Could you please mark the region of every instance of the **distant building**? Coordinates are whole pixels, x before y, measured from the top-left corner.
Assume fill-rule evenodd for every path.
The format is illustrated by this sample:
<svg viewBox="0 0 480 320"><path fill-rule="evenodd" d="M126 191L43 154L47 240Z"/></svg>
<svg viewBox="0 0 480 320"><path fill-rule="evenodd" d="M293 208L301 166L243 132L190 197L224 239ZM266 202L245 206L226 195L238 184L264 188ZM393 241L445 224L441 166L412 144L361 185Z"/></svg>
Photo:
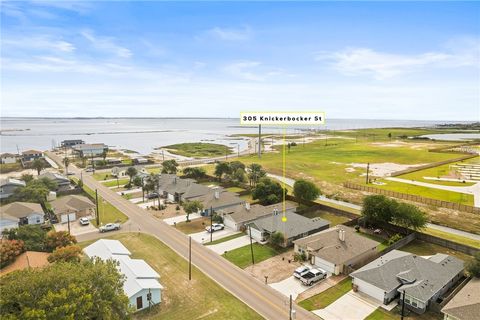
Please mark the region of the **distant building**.
<svg viewBox="0 0 480 320"><path fill-rule="evenodd" d="M434 303L453 287L462 276L464 271L464 264L462 260L445 254L438 254L428 257L424 257L401 251L394 250L369 263L351 274L353 289L366 294L386 305L398 297L402 296L405 291L405 307L417 313L422 314Z"/></svg>
<svg viewBox="0 0 480 320"><path fill-rule="evenodd" d="M53 211L57 218L60 223L65 223L73 221L81 217L91 216L95 216L95 204L91 200L84 196L74 195L69 195L62 197L58 198L50 203Z"/></svg>
<svg viewBox="0 0 480 320"><path fill-rule="evenodd" d="M85 144L85 142L83 140L79 139L76 139L72 140L65 140L61 142L61 146L65 148L67 148L72 147L76 145Z"/></svg>
<svg viewBox="0 0 480 320"><path fill-rule="evenodd" d="M79 144L72 146L72 149L75 154L79 157L93 157L100 156L106 151L108 151L108 146L102 143L98 143L94 144Z"/></svg>
<svg viewBox="0 0 480 320"><path fill-rule="evenodd" d="M14 202L9 204L8 204L1 207L1 218L2 222L0 224L4 230L5 229L15 227L10 221L16 221L16 225L37 224L42 224L44 221L44 212L40 204L35 203L23 202Z"/></svg>
<svg viewBox="0 0 480 320"><path fill-rule="evenodd" d="M311 219L300 215L290 211L283 213L276 211L267 216L261 217L248 224L250 229L252 238L259 242L269 241L271 235L276 232L281 232L284 237L284 241L283 246L287 247L287 246L291 245L294 240L305 237L309 235L329 228L329 221L319 218L315 218Z"/></svg>
<svg viewBox="0 0 480 320"><path fill-rule="evenodd" d="M160 275L154 269L143 260L139 259L132 259L130 251L118 240L113 240L101 239L86 247L83 251L90 258L100 257L103 260L112 259L118 261L118 271L126 277L123 286L124 293L128 297L130 306L137 311L148 308L151 305L155 305L161 303L163 286L159 283Z"/></svg>
<svg viewBox="0 0 480 320"><path fill-rule="evenodd" d="M0 155L0 160L2 164L12 164L17 162L18 156L19 155L8 153L4 153Z"/></svg>
<svg viewBox="0 0 480 320"><path fill-rule="evenodd" d="M45 178L49 179L53 181L57 184L57 188L56 191L60 191L67 190L71 189L70 182L70 180L66 177L60 174L51 172L45 172L38 177L41 178Z"/></svg>
<svg viewBox="0 0 480 320"><path fill-rule="evenodd" d="M294 241L294 252L301 254L305 254L308 261L312 264L330 273L337 275L343 273L347 273L351 271L350 267L361 266L372 259L377 255L377 247L379 243L368 238L358 234L354 229L344 226L337 226Z"/></svg>
<svg viewBox="0 0 480 320"><path fill-rule="evenodd" d="M137 165L142 164L146 164L150 161L147 158L139 157L132 159L133 163Z"/></svg>
<svg viewBox="0 0 480 320"><path fill-rule="evenodd" d="M473 278L447 303L441 311L443 312L444 316L444 320L478 320L480 316L480 278Z"/></svg>
<svg viewBox="0 0 480 320"><path fill-rule="evenodd" d="M14 194L15 190L20 187L24 187L27 185L24 181L11 178L6 178L8 179L1 179L0 182L0 199L4 199Z"/></svg>
<svg viewBox="0 0 480 320"><path fill-rule="evenodd" d="M28 150L22 152L22 160L25 162L30 162L43 157L43 152L36 150Z"/></svg>

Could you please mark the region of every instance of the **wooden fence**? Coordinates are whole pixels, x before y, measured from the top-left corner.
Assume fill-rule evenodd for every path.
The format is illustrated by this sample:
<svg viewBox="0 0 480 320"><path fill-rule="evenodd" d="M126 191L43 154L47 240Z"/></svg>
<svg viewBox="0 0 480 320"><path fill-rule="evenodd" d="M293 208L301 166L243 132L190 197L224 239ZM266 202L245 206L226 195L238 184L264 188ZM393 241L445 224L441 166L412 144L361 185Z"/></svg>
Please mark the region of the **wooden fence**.
<svg viewBox="0 0 480 320"><path fill-rule="evenodd" d="M349 182L345 182L343 185L344 187L356 190L365 191L371 193L379 194L400 199L417 202L438 207L442 207L446 208L465 212L469 213L480 214L480 208L475 207L467 205L456 203L435 199L409 194L397 192L389 190L382 189L374 187L361 185Z"/></svg>
<svg viewBox="0 0 480 320"><path fill-rule="evenodd" d="M428 164L407 169L394 172L389 175L393 177L402 175L414 172L431 168L451 163L458 162L477 157L479 156L476 154L469 154L464 156L447 160L442 161Z"/></svg>

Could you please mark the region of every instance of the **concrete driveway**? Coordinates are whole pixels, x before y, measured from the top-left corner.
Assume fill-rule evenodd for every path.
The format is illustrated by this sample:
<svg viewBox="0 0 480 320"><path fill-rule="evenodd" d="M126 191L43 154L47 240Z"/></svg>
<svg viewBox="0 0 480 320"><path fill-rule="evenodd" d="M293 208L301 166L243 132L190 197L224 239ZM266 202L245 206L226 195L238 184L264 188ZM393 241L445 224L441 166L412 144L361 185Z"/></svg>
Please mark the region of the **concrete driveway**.
<svg viewBox="0 0 480 320"><path fill-rule="evenodd" d="M334 302L326 307L327 308L311 311L325 320L340 320L344 319L355 320L362 320L364 319L382 305L382 303L363 295L356 293L351 290Z"/></svg>
<svg viewBox="0 0 480 320"><path fill-rule="evenodd" d="M93 232L98 232L98 229L90 223L89 225L83 226L82 226L78 220L74 221L70 221L70 233L74 236L85 234ZM68 223L58 223L54 225L56 231L68 231Z"/></svg>
<svg viewBox="0 0 480 320"><path fill-rule="evenodd" d="M225 253L225 251L230 251L250 244L250 241L249 236L245 235L245 236L240 237L227 241L215 245L205 246L220 255ZM253 242L257 242L254 239Z"/></svg>
<svg viewBox="0 0 480 320"><path fill-rule="evenodd" d="M183 214L181 215L169 218L164 219L163 221L169 225L173 225L176 223L182 222L186 221L186 214ZM192 213L191 215L190 213L189 219L192 220L196 219L201 218L201 215L197 213Z"/></svg>
<svg viewBox="0 0 480 320"><path fill-rule="evenodd" d="M303 285L300 280L295 278L294 276L291 276L286 279L279 282L269 284L271 287L288 297L292 294L292 299L295 300L299 294L300 294L310 288L311 287L305 286Z"/></svg>
<svg viewBox="0 0 480 320"><path fill-rule="evenodd" d="M201 232L190 234L190 235L195 242L202 243L209 242L211 234L209 232L205 231L201 231ZM214 232L213 231L212 238L213 240L217 240L234 234L237 233L237 232L227 228L223 229L225 230L221 230Z"/></svg>

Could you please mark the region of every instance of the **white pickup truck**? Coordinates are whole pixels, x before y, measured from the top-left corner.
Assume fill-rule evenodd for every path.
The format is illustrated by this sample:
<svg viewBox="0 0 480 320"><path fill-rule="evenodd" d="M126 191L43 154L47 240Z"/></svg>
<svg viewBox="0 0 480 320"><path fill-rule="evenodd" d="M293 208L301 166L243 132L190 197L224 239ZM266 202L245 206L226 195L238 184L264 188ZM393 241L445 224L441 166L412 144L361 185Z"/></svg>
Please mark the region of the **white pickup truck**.
<svg viewBox="0 0 480 320"><path fill-rule="evenodd" d="M305 274L300 278L301 282L305 285L310 286L319 281L326 278L327 274L325 270L319 269L311 269L310 271Z"/></svg>
<svg viewBox="0 0 480 320"><path fill-rule="evenodd" d="M120 228L120 224L118 223L108 223L105 225L100 227L99 230L101 232L106 232L110 231L119 230Z"/></svg>

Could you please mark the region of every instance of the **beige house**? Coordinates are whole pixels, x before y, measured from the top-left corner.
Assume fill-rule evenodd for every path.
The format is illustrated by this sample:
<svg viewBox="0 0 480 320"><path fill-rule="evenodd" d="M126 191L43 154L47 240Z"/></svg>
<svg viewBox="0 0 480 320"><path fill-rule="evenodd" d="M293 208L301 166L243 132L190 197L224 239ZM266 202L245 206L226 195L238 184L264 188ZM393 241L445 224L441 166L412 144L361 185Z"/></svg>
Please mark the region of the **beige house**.
<svg viewBox="0 0 480 320"><path fill-rule="evenodd" d="M474 278L467 283L444 307L442 311L444 314L444 320L476 320L480 318L480 278Z"/></svg>
<svg viewBox="0 0 480 320"><path fill-rule="evenodd" d="M42 224L44 221L44 212L40 204L36 203L22 202L14 202L1 207L0 208L1 215L0 222L0 229L6 229L15 228L20 225L31 224Z"/></svg>
<svg viewBox="0 0 480 320"><path fill-rule="evenodd" d="M95 217L95 204L91 200L84 196L74 195L69 195L67 196L61 197L51 202L51 206L54 213L57 217L60 223L66 223L69 221L73 221L81 217L90 216Z"/></svg>

